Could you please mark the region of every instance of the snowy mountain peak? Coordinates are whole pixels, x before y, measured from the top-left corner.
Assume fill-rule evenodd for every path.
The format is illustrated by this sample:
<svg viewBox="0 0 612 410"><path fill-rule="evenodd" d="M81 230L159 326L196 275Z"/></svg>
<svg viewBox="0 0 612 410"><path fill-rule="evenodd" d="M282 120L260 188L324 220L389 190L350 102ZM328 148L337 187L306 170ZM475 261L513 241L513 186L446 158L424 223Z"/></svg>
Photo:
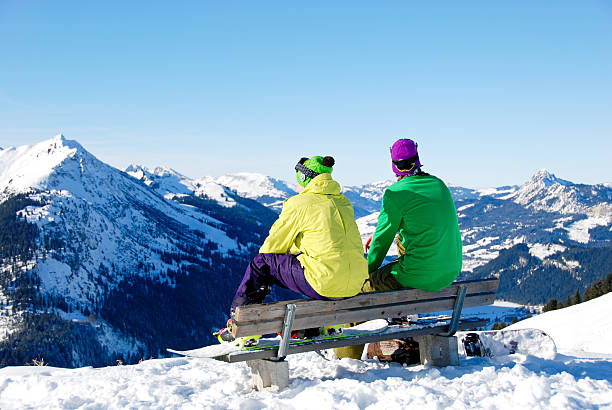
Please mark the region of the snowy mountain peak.
<svg viewBox="0 0 612 410"><path fill-rule="evenodd" d="M62 148L75 150L86 154L92 156L79 142L75 140L67 139L64 135L60 133L54 137L47 141L46 141L51 149L62 149ZM46 142L44 141L39 145L42 145Z"/></svg>
<svg viewBox="0 0 612 410"><path fill-rule="evenodd" d="M239 172L241 173L227 174L217 178L218 182L235 190L240 194L247 194L259 196L275 196L279 194L288 193L294 194L295 192L290 185L278 179L257 173Z"/></svg>
<svg viewBox="0 0 612 410"><path fill-rule="evenodd" d="M139 180L156 191L167 199L171 199L187 195L194 195L200 197L204 197L216 201L220 205L226 207L233 207L237 205L235 198L235 194L230 191L230 189L217 182L215 178L206 176L195 180L184 175L169 167L158 166L152 169L139 165L132 164L123 171L133 177Z"/></svg>
<svg viewBox="0 0 612 410"><path fill-rule="evenodd" d="M143 166L138 164L129 164L125 169L124 167L123 172L129 173L133 172L137 172L142 171L146 169L147 168Z"/></svg>
<svg viewBox="0 0 612 410"><path fill-rule="evenodd" d="M545 169L540 169L532 178L528 184L542 184L547 187L555 184L568 185L572 185L573 183L556 177L554 174Z"/></svg>
<svg viewBox="0 0 612 410"><path fill-rule="evenodd" d="M587 212L590 208L604 204L609 204L610 200L610 190L604 184L596 185L591 185L575 184L569 181L558 178L553 174L543 168L537 173L512 196L514 201L519 204L525 205L531 208L563 213L565 214Z"/></svg>
<svg viewBox="0 0 612 410"><path fill-rule="evenodd" d="M190 194L194 191L193 186L193 181L189 178L170 168L157 166L152 170L144 166L137 164L132 164L123 170L126 173L136 179L140 180L146 185L154 189L164 197L172 197L176 194L181 195L186 195Z"/></svg>
<svg viewBox="0 0 612 410"><path fill-rule="evenodd" d="M217 183L227 187L234 191L239 195L251 199L255 199L262 203L275 209L280 210L283 201L288 197L296 194L295 186L278 179L266 176L262 174L242 172L238 173L224 175L216 179Z"/></svg>
<svg viewBox="0 0 612 410"><path fill-rule="evenodd" d="M172 177L177 178L181 180L190 179L172 168L161 166L156 166L155 168L151 169L145 166L138 164L131 164L122 171L136 177L136 175L150 175L160 177ZM140 176L136 179L142 179Z"/></svg>
<svg viewBox="0 0 612 410"><path fill-rule="evenodd" d="M62 165L69 160L74 160L78 157L81 162L87 158L94 158L77 142L66 138L60 134L50 139L36 144L8 148L0 152L0 192L11 193L25 192L34 189L41 189L45 187L50 175L56 170L62 169Z"/></svg>
<svg viewBox="0 0 612 410"><path fill-rule="evenodd" d="M162 176L173 176L177 177L184 178L185 176L177 171L169 167L157 166L152 171L155 175Z"/></svg>

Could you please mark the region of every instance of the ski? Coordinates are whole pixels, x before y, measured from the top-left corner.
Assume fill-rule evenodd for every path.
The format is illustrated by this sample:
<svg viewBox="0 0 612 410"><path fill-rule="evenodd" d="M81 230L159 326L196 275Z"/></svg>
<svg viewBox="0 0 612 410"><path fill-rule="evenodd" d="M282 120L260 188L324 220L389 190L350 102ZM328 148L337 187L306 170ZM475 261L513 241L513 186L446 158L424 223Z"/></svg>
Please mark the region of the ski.
<svg viewBox="0 0 612 410"><path fill-rule="evenodd" d="M280 335L275 337L263 337L258 339L256 345L248 346L241 345L240 342L236 343L231 342L212 345L190 350L185 350L165 349L172 353L188 357L207 358L212 358L236 352L253 351L278 348L281 339ZM290 340L289 344L293 346L329 340L355 337L380 333L384 332L388 327L388 322L383 319L376 319L351 327L344 328L336 326L324 328L322 333L318 336L307 338L295 338Z"/></svg>

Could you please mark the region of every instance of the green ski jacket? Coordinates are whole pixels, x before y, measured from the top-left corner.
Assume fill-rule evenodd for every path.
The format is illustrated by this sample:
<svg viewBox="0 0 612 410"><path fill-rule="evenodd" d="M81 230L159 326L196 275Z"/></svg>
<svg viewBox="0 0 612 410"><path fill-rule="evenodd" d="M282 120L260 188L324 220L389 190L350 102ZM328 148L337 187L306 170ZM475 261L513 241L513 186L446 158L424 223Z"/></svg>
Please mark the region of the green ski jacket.
<svg viewBox="0 0 612 410"><path fill-rule="evenodd" d="M382 205L377 226L368 255L368 268L371 273L379 268L398 231L405 252L391 272L403 287L422 289L435 292L451 284L461 271L462 265L462 243L455 206L450 192L445 183L435 176L425 174L406 177L390 186L383 194Z"/></svg>

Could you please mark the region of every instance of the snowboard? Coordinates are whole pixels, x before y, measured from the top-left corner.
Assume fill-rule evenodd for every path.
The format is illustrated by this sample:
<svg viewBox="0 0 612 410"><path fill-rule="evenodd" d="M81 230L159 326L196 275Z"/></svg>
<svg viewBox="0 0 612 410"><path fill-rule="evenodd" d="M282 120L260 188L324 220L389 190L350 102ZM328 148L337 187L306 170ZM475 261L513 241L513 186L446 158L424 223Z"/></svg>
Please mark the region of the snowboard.
<svg viewBox="0 0 612 410"><path fill-rule="evenodd" d="M250 346L242 346L232 343L225 343L212 345L190 350L185 350L165 349L169 352L183 356L199 358L213 358L226 355L231 353L253 351L278 348L281 340L280 336L274 337L263 337L257 340L257 344ZM324 335L316 336L311 338L291 339L289 343L290 346L312 343L328 340L354 337L375 334L384 332L388 327L388 322L384 319L377 319L362 323L353 327L343 328L341 332L336 332L332 335Z"/></svg>
<svg viewBox="0 0 612 410"><path fill-rule="evenodd" d="M534 356L546 359L553 359L556 355L556 346L553 339L547 334L541 330L537 329L515 329L492 331L480 331L458 332L460 354L470 357L476 356L485 357L494 357L515 354L521 354Z"/></svg>

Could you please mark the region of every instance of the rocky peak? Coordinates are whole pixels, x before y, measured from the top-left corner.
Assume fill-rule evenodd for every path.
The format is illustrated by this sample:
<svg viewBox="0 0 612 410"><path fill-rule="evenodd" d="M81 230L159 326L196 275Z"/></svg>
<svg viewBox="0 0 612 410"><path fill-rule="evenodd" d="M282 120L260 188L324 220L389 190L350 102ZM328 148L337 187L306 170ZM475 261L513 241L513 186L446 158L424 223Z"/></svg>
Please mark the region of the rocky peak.
<svg viewBox="0 0 612 410"><path fill-rule="evenodd" d="M559 178L558 178L552 173L545 169L541 169L535 174L527 184L536 184L547 187L557 184L565 185L567 186L573 183Z"/></svg>

